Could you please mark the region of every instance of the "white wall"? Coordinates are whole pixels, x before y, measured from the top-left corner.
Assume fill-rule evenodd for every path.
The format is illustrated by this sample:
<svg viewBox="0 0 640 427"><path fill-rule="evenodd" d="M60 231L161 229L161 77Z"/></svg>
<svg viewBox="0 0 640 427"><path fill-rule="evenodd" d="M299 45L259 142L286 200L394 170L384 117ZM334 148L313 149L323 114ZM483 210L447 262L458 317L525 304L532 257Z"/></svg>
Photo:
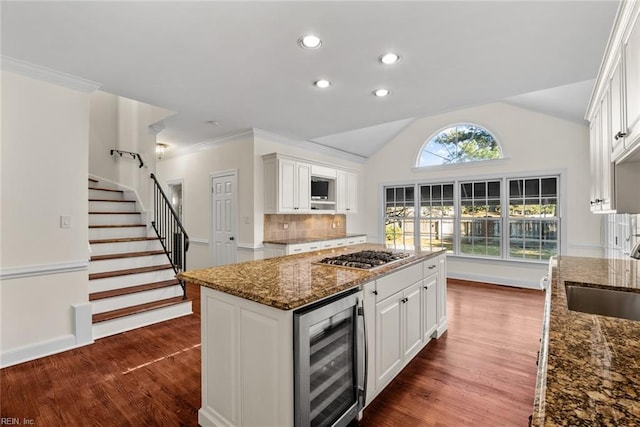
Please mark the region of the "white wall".
<svg viewBox="0 0 640 427"><path fill-rule="evenodd" d="M183 205L184 225L192 242L187 255L187 269L205 268L212 265L211 250L209 246L211 214L210 175L224 171L238 170L238 262L263 258L262 249L264 216L263 201L263 178L262 155L274 152L336 165L353 170L361 169L362 165L327 154L320 153L285 142L282 137L257 130L253 130L242 134L220 140L199 150L161 159L157 164L157 176L162 183L183 179ZM364 232L364 214L354 214L347 217L347 232ZM363 203L358 211L364 212Z"/></svg>
<svg viewBox="0 0 640 427"><path fill-rule="evenodd" d="M1 75L2 80L1 201L0 205L2 281L0 285L1 325L0 351L3 365L14 362L21 357L33 358L53 349L59 349L75 343L72 305L88 303L88 278L86 268L88 260L88 196L87 185L88 163L89 110L88 94L4 71ZM71 228L60 228L60 218L71 215Z"/></svg>
<svg viewBox="0 0 640 427"><path fill-rule="evenodd" d="M567 249L562 254L581 256L601 256L600 219L589 212L589 193L590 183L588 129L586 124L579 124L502 103L494 103L417 120L392 141L371 157L365 165L364 190L366 196L365 211L372 213L366 216L366 230L370 238L382 241L380 186L385 184L412 183L429 180L501 175L519 173L524 175L552 170L564 170L564 176L563 246ZM501 161L482 164L456 165L449 168L440 167L431 171L418 171L412 170L420 149L427 139L437 131L449 125L463 122L474 123L485 127L497 137L508 159ZM466 259L449 257L448 269L451 277L484 280L496 283L527 285L535 285L547 267L518 263L477 261Z"/></svg>
<svg viewBox="0 0 640 427"><path fill-rule="evenodd" d="M168 110L126 98L102 92L96 92L90 95L90 115L91 123L89 144L89 171L92 175L109 180L136 191L141 201L143 210L150 210L152 206L152 184L149 177L156 169L156 156L155 152L156 134L149 127L174 113ZM140 154L144 162L144 168L139 168L139 161L125 154L121 157L109 155L111 149L117 149Z"/></svg>
<svg viewBox="0 0 640 427"><path fill-rule="evenodd" d="M237 170L238 186L238 234L237 239L238 245L254 246L254 231L253 227L254 217L253 184L254 180L253 159L253 136L251 131L241 135L221 141L204 149L175 157L167 157L157 162L157 177L163 183L179 179L183 179L183 224L192 242L187 255L187 269L197 269L212 266L211 252L209 247L211 215L211 193L210 180L211 175L226 171ZM244 218L250 218L247 225Z"/></svg>

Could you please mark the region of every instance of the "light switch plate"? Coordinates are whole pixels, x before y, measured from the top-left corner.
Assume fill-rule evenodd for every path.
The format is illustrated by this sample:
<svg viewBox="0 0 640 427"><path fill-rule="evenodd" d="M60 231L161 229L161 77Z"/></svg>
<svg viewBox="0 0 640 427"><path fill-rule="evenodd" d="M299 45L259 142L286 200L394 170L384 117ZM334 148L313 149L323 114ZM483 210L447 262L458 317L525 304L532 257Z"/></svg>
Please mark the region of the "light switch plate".
<svg viewBox="0 0 640 427"><path fill-rule="evenodd" d="M71 228L72 220L71 216L60 216L60 227L63 228Z"/></svg>

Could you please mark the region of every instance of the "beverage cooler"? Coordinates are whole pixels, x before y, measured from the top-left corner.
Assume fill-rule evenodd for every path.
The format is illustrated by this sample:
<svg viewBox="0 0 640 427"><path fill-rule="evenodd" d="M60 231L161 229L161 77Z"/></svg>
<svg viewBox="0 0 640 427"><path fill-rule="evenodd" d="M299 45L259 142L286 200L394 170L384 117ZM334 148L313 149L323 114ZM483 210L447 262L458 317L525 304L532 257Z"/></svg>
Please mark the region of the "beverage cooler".
<svg viewBox="0 0 640 427"><path fill-rule="evenodd" d="M294 314L294 349L295 423L297 427L310 426L344 426L356 418L364 403L365 366L364 319L362 306L363 292L356 289L303 308Z"/></svg>

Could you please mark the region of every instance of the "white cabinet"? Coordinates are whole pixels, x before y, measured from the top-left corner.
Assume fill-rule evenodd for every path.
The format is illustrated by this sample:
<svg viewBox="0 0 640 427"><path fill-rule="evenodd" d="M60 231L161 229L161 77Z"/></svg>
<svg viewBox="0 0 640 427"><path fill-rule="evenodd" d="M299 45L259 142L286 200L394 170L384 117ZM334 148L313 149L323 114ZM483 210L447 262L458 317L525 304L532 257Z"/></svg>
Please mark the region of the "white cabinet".
<svg viewBox="0 0 640 427"><path fill-rule="evenodd" d="M586 116L590 123L591 211L595 213L640 213L640 197L638 197L638 184L640 180L640 3L636 1L624 1L620 7L610 39L589 105Z"/></svg>
<svg viewBox="0 0 640 427"><path fill-rule="evenodd" d="M270 258L280 256L304 253L317 250L321 250L334 248L357 244L366 243L366 236L353 236L346 238L331 239L302 243L288 244L264 243L264 258Z"/></svg>
<svg viewBox="0 0 640 427"><path fill-rule="evenodd" d="M439 337L447 330L446 303L446 259L444 254L423 262L400 270L377 280L374 287L370 284L364 287L364 305L366 326L371 329L371 323L375 323L374 333L367 332L368 347L374 349L373 354L369 351L367 390L367 403L371 402L375 397L409 362L433 337Z"/></svg>
<svg viewBox="0 0 640 427"><path fill-rule="evenodd" d="M357 187L358 176L355 172L343 170L335 167L315 163L311 160L300 159L275 153L263 155L264 189L264 213L270 214L309 213L325 214L342 213L357 213Z"/></svg>
<svg viewBox="0 0 640 427"><path fill-rule="evenodd" d="M358 177L356 173L339 170L337 173L337 213L357 213L357 190L358 186L357 179Z"/></svg>
<svg viewBox="0 0 640 427"><path fill-rule="evenodd" d="M265 213L309 213L311 210L311 198L310 194L311 178L311 165L307 163L301 162L293 159L285 158L273 154L263 157L264 179L264 193Z"/></svg>

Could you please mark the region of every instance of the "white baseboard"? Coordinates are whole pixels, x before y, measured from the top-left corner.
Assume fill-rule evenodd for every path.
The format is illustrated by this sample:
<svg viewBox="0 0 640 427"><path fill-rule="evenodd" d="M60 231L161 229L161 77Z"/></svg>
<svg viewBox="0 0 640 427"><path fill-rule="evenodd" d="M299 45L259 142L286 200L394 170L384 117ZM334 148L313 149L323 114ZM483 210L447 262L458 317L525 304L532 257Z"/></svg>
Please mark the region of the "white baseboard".
<svg viewBox="0 0 640 427"><path fill-rule="evenodd" d="M528 289L541 289L539 279L536 281L524 280L500 277L471 274L447 271L447 278L472 281L493 284L509 286ZM543 277L544 273L540 275Z"/></svg>
<svg viewBox="0 0 640 427"><path fill-rule="evenodd" d="M68 334L60 337L6 351L0 354L0 368L3 368L36 359L58 353L76 348L89 344L94 341L78 344L76 336L72 334Z"/></svg>

